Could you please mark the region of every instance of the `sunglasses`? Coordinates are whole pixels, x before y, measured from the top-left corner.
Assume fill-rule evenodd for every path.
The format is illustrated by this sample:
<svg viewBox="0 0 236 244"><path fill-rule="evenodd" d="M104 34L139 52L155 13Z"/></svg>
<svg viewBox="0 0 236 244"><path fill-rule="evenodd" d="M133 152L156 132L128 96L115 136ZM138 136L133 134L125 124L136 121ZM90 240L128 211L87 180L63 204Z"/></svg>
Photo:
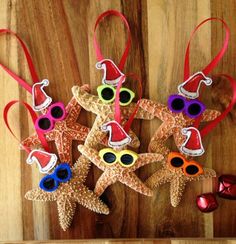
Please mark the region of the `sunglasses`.
<svg viewBox="0 0 236 244"><path fill-rule="evenodd" d="M62 102L58 102L53 104L48 108L47 114L38 117L38 118L35 123L35 127L37 131L38 130L42 132L46 132L51 131L54 127L55 122L63 120L66 116L66 113L64 105Z"/></svg>
<svg viewBox="0 0 236 244"><path fill-rule="evenodd" d="M98 95L100 99L101 99L103 103L112 103L115 99L116 94L116 90L113 86L105 84L104 85L98 86L97 89ZM132 91L130 89L121 87L120 90L120 105L122 106L126 106L130 104L135 96L135 93Z"/></svg>
<svg viewBox="0 0 236 244"><path fill-rule="evenodd" d="M99 156L106 165L113 165L117 163L118 162L124 167L131 167L135 163L138 158L138 154L130 150L123 150L118 152L110 148L105 148L99 151Z"/></svg>
<svg viewBox="0 0 236 244"><path fill-rule="evenodd" d="M71 179L72 175L72 173L69 164L65 163L64 163L57 166L52 174L47 175L41 179L39 186L42 190L49 192L53 192L54 191L59 187L60 183L64 183L69 181Z"/></svg>
<svg viewBox="0 0 236 244"><path fill-rule="evenodd" d="M192 118L196 118L202 114L205 110L206 109L205 105L198 100L195 99L190 101L191 100L188 100L182 96L176 94L174 95L169 96L168 101L168 107L171 111L175 113L179 113L184 112L188 117Z"/></svg>
<svg viewBox="0 0 236 244"><path fill-rule="evenodd" d="M186 176L195 176L199 175L203 173L203 169L201 165L198 163L194 161L187 161L180 153L172 152L168 155L168 157L167 161L170 166L175 169L181 168Z"/></svg>

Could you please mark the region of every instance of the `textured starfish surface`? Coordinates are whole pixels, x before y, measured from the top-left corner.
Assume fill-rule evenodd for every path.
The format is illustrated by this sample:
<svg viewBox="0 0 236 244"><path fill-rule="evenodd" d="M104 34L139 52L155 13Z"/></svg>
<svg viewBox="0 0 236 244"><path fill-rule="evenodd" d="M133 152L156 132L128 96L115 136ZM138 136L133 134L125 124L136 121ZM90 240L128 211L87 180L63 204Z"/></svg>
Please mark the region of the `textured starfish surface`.
<svg viewBox="0 0 236 244"><path fill-rule="evenodd" d="M106 132L101 131L101 126L107 122L114 120L114 103L109 104L105 104L100 100L98 96L93 95L89 93L84 89L80 89L83 87L75 86L72 89L72 91L74 96L78 102L84 109L93 113L96 115L96 118L90 132L87 137L85 143L87 146L95 148L98 143L106 136ZM134 110L136 104L132 103L128 106L121 106L122 122L125 123L125 119L127 119L132 113ZM153 115L140 108L139 108L136 114L135 118L140 119L153 119L154 117ZM136 148L140 146L139 140L134 133L130 133L130 137L132 138L131 144L129 146Z"/></svg>
<svg viewBox="0 0 236 244"><path fill-rule="evenodd" d="M90 129L87 127L80 124L76 122L81 110L81 106L77 102L75 97L73 97L68 104L65 109L66 109L67 116L64 120L55 122L54 128L50 131L45 133L45 137L47 141L54 141L56 146L59 157L61 162L68 162L71 166L71 157L72 141L75 140L80 141L84 141L89 133ZM41 143L36 133L35 133L24 140L23 140L21 144L30 148L41 145ZM87 86L85 87L81 87L82 90L88 88ZM43 112L46 113L46 111Z"/></svg>
<svg viewBox="0 0 236 244"><path fill-rule="evenodd" d="M207 168L203 168L203 174L196 176L187 176L184 174L182 169L176 169L171 167L167 162L167 156L166 156L164 161L163 162L163 167L159 170L157 171L151 176L146 180L145 184L152 189L154 189L161 185L165 184L166 183L170 183L170 195L171 205L176 208L179 204L183 196L186 184L191 181L198 181L207 179L216 176L216 172L212 169Z"/></svg>
<svg viewBox="0 0 236 244"><path fill-rule="evenodd" d="M186 116L182 113L174 113L166 106L160 103L151 100L145 99L140 100L140 107L161 120L163 122L160 126L156 131L151 139L149 146L148 151L158 153L165 154L166 152L164 145L165 141L171 136L173 135L175 143L178 148L182 145L185 139L181 132L182 128L190 126L194 124L194 120ZM203 112L201 122L206 122L214 120L218 116L220 115L220 112L215 110L209 110L207 109Z"/></svg>
<svg viewBox="0 0 236 244"><path fill-rule="evenodd" d="M80 174L85 170L87 173L87 169L84 169L83 166L84 165L81 161L77 161L72 168L72 177L69 182L63 183L59 185L58 189L53 192L48 192L41 190L43 189L38 188L31 190L26 193L25 198L29 200L40 201L55 201L57 204L59 220L61 226L63 230L66 230L70 225L72 221L75 211L76 207L76 202L91 210L95 212L105 214L109 214L109 210L107 206L102 202L94 192L90 190L83 184L85 180L84 174Z"/></svg>
<svg viewBox="0 0 236 244"><path fill-rule="evenodd" d="M94 192L99 196L104 192L107 187L114 183L118 181L128 186L134 190L140 193L148 196L152 196L153 192L138 178L134 171L143 166L151 163L160 161L164 158L162 155L154 153L139 154L136 162L130 167L125 167L118 163L111 165L106 165L102 160L99 155L98 151L89 147L83 145L79 145L78 148L80 152L100 169L104 172L102 174L97 182L95 187Z"/></svg>

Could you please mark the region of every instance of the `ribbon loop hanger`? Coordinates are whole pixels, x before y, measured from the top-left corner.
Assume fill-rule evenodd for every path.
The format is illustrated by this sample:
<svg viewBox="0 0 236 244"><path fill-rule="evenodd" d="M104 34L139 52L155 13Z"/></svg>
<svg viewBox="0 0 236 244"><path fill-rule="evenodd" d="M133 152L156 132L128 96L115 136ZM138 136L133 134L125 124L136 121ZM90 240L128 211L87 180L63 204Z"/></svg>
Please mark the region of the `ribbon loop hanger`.
<svg viewBox="0 0 236 244"><path fill-rule="evenodd" d="M96 54L98 61L100 61L104 59L100 48L96 38L96 30L100 22L106 17L112 15L119 17L125 25L128 32L128 38L127 40L125 49L120 61L118 67L120 70L123 70L124 66L128 56L129 51L131 44L131 37L130 28L128 23L127 20L124 15L123 15L119 12L115 10L109 10L98 16L94 28L94 36L93 41L95 49Z"/></svg>

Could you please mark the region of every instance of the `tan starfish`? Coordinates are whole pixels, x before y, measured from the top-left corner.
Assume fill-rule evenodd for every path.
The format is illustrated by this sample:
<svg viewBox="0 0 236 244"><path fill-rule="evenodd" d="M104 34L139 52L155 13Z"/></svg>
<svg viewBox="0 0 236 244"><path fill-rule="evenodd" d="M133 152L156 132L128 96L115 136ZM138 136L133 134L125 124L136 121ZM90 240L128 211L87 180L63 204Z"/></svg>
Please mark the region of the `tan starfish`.
<svg viewBox="0 0 236 244"><path fill-rule="evenodd" d="M26 193L25 198L29 200L40 201L56 201L58 210L59 221L61 226L63 230L66 230L70 225L72 221L75 211L76 207L76 202L93 211L99 213L105 214L109 214L109 210L107 206L101 201L95 193L87 188L84 184L85 179L81 173L84 169L87 173L87 169L83 168L84 163L81 163L81 161L77 161L72 168L72 177L69 182L61 183L58 188L53 192L48 192L41 190L43 189L38 188L31 190Z"/></svg>
<svg viewBox="0 0 236 244"><path fill-rule="evenodd" d="M87 147L83 145L78 146L79 151L100 169L104 171L98 180L95 187L94 191L99 197L103 193L108 186L118 181L128 186L134 190L140 193L148 196L152 196L153 192L137 177L134 171L143 166L149 164L153 162L157 162L163 159L163 156L159 154L153 153L138 154L138 157L134 164L129 167L124 166L118 162L114 164L110 165L105 164L102 159L101 159L97 150Z"/></svg>
<svg viewBox="0 0 236 244"><path fill-rule="evenodd" d="M101 130L102 125L114 119L114 103L109 104L105 104L100 100L98 96L93 95L89 93L85 90L78 86L74 86L72 89L73 94L77 100L80 105L86 110L95 114L96 114L96 118L91 130L86 139L86 144L87 146L96 148L97 144L106 136L106 133ZM122 119L123 123L125 123L125 119L129 117L132 113L135 107L134 103L129 104L131 105L121 107ZM135 118L140 119L153 119L154 117L153 115L139 108ZM129 133L132 139L130 146L136 148L140 146L140 143L136 136L135 137L133 133Z"/></svg>
<svg viewBox="0 0 236 244"><path fill-rule="evenodd" d="M74 96L70 101L66 107L67 116L64 120L55 122L54 128L50 131L45 133L45 137L47 141L54 141L58 152L59 157L61 162L68 162L71 166L71 158L72 140L82 141L86 141L85 140L90 130L89 128L80 124L76 122L81 111L81 107L76 100ZM21 144L30 148L41 145L41 143L36 133L35 133L24 140L23 140ZM83 89L87 89L87 86L80 88ZM46 112L44 110L44 115Z"/></svg>
<svg viewBox="0 0 236 244"><path fill-rule="evenodd" d="M145 99L140 100L140 107L161 120L163 122L159 128L157 129L155 133L151 139L149 146L149 152L155 152L160 153L165 155L167 151L164 145L165 141L171 136L173 135L175 143L178 148L182 145L185 139L181 132L184 127L188 127L194 124L194 120L186 116L182 113L174 113L166 106L160 103L151 100ZM211 121L217 117L221 113L219 111L206 109L203 113L201 122L206 122Z"/></svg>
<svg viewBox="0 0 236 244"><path fill-rule="evenodd" d="M214 170L207 168L203 168L203 173L199 175L195 176L186 176L181 168L174 168L169 165L167 161L167 156L166 156L164 161L163 162L163 168L157 171L151 176L146 180L145 184L152 189L154 189L161 185L165 184L166 183L170 183L170 195L171 205L176 208L179 204L182 198L186 184L191 181L198 181L207 179L216 176L216 172Z"/></svg>

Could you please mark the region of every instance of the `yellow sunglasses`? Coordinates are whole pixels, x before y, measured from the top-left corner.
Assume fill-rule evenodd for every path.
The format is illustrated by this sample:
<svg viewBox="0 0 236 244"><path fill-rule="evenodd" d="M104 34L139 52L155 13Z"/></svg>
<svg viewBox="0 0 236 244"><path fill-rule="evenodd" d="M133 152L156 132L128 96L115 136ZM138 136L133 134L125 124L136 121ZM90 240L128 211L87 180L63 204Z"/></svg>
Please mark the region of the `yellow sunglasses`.
<svg viewBox="0 0 236 244"><path fill-rule="evenodd" d="M98 86L97 89L98 94L99 98L104 102L102 103L112 103L115 99L116 94L116 90L113 86L105 84L104 85ZM122 106L126 106L130 104L135 96L135 93L132 91L130 89L121 87L120 90L120 105Z"/></svg>
<svg viewBox="0 0 236 244"><path fill-rule="evenodd" d="M130 150L123 150L118 152L110 148L105 148L99 151L99 156L106 165L113 165L118 162L124 167L131 167L135 163L138 158L138 154Z"/></svg>

